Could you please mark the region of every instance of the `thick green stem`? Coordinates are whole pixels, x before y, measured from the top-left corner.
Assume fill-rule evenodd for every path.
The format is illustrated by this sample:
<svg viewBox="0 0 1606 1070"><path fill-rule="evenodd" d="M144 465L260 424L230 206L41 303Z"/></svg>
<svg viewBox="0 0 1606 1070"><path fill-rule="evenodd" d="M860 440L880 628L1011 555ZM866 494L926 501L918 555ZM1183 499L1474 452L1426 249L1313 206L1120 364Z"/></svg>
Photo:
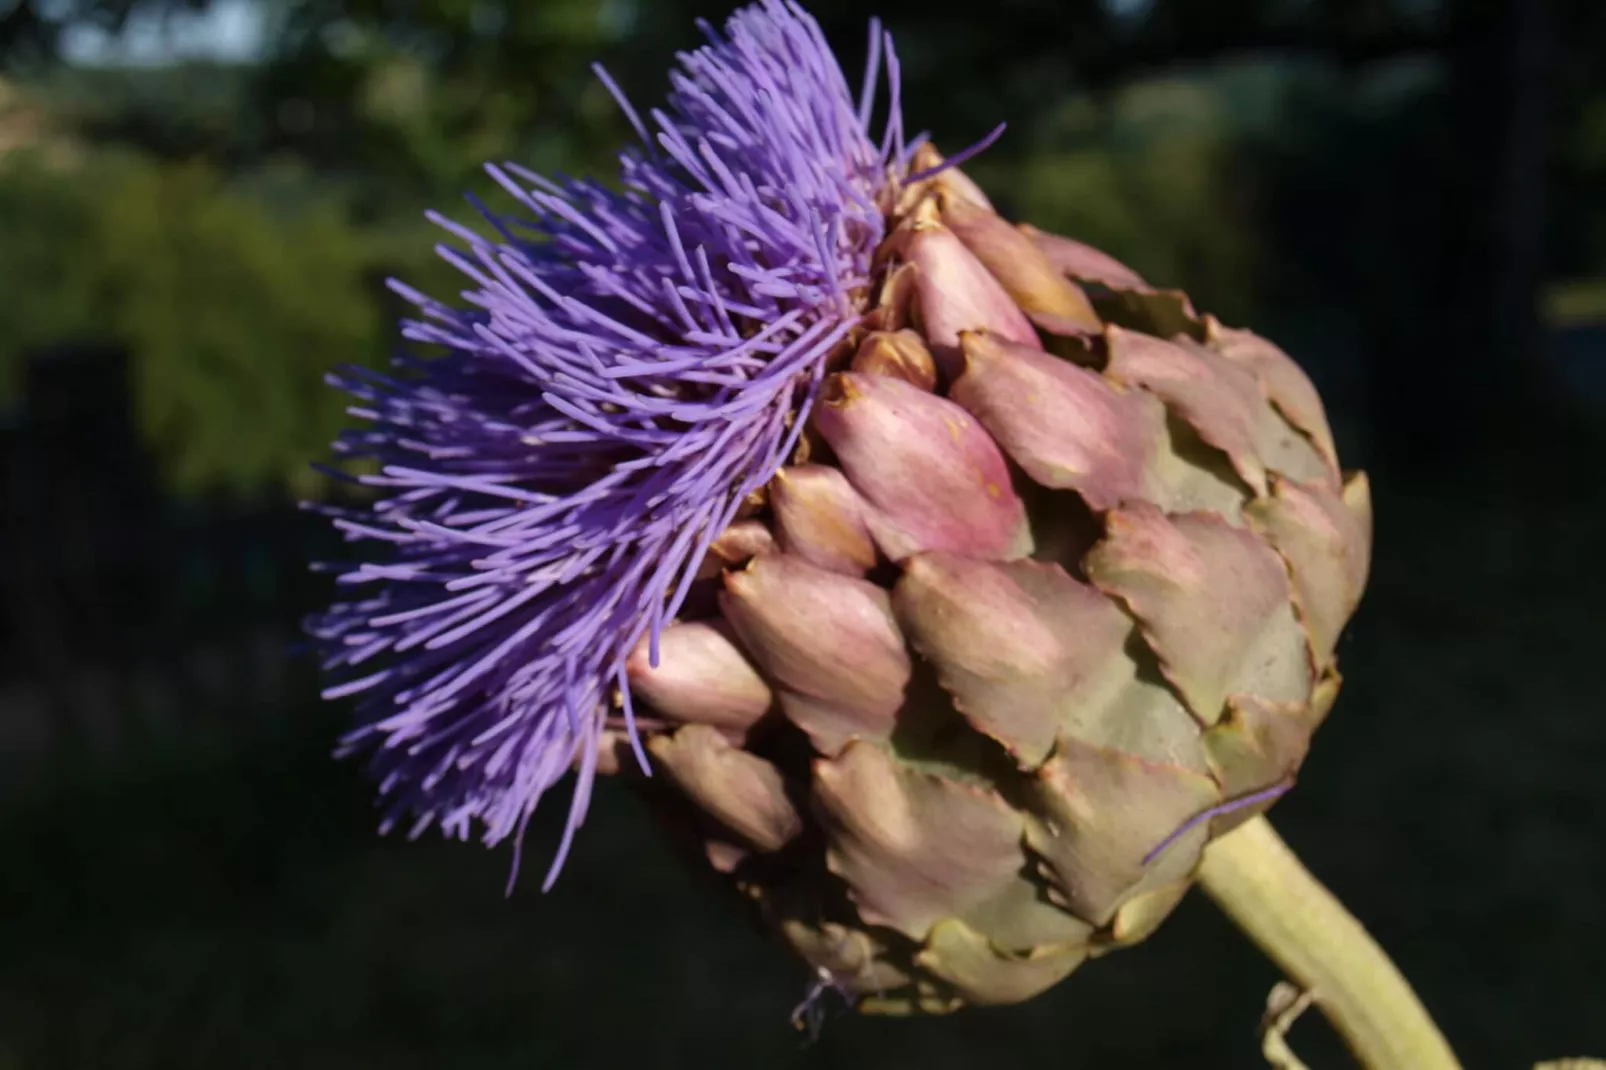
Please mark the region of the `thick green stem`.
<svg viewBox="0 0 1606 1070"><path fill-rule="evenodd" d="M1302 864L1263 817L1255 817L1208 848L1198 874L1201 886L1256 944L1301 988L1312 993L1316 1002L1366 1070L1459 1070L1460 1064L1406 980L1366 930Z"/></svg>

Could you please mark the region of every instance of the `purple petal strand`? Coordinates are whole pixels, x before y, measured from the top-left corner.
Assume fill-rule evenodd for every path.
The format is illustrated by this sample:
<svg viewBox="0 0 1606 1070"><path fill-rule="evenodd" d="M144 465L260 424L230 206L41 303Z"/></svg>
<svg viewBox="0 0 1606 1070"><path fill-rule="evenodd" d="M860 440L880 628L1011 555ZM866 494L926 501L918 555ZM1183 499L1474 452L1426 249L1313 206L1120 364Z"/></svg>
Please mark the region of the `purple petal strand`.
<svg viewBox="0 0 1606 1070"><path fill-rule="evenodd" d="M622 155L618 190L580 179L547 180L510 163L486 171L516 201L520 216L499 216L475 202L496 240L438 215L430 217L459 242L439 249L472 283L456 309L395 281L391 287L419 309L402 336L448 350L440 358L401 358L393 375L346 369L333 379L362 403L351 411L370 424L341 436L336 453L371 465L358 480L386 495L363 512L331 511L348 542L375 544L375 559L343 566L341 591L368 585L308 623L331 680L325 697L357 696L360 725L343 740L342 753L369 753L385 811L382 830L401 824L465 839L477 823L487 845L514 838L516 868L524 828L542 795L572 769L578 772L567 823L545 883L555 879L587 807L603 726L620 710L639 754L625 662L645 635L657 660L658 635L674 617L711 542L790 455L820 386L825 359L860 318L883 225L876 196L907 167L892 41L873 24L871 66L856 98L813 19L786 0L765 0L736 14L698 50L681 56L665 108L638 115L605 71L597 74L643 142ZM892 102L879 146L866 130L882 61Z"/></svg>

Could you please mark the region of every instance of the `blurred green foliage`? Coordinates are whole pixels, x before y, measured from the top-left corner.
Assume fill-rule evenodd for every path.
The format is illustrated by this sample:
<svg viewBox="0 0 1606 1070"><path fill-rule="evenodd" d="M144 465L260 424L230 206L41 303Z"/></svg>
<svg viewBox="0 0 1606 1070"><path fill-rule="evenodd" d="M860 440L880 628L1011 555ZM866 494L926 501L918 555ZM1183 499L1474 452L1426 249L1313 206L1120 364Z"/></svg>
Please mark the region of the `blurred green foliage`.
<svg viewBox="0 0 1606 1070"><path fill-rule="evenodd" d="M344 222L335 206L315 200L292 211L275 212L260 200L230 189L203 163L163 167L129 167L100 206L103 267L109 293L108 320L138 356L136 386L139 421L175 485L190 490L218 482L250 487L297 471L321 451L341 422L340 399L322 384L322 371L343 360L373 360L381 350L382 327L364 290L365 253L360 234Z"/></svg>
<svg viewBox="0 0 1606 1070"><path fill-rule="evenodd" d="M1211 75L1144 80L1115 91L1099 102L1086 95L1069 96L1045 113L1016 153L983 160L971 169L987 188L1000 191L1012 214L1051 231L1077 236L1120 257L1157 285L1189 288L1202 305L1239 322L1255 317L1255 287L1249 285L1266 253L1261 232L1255 227L1244 151L1252 129L1231 107L1230 84L1236 70Z"/></svg>
<svg viewBox="0 0 1606 1070"><path fill-rule="evenodd" d="M383 359L388 333L370 289L374 258L365 234L350 224L336 200L305 189L281 205L228 181L205 162L163 163L126 152L97 152L68 174L27 159L9 163L0 174L0 224L9 239L0 246L0 312L12 361L26 345L67 340L116 340L131 351L137 420L172 490L187 492L216 489L246 492L287 483L297 492L312 491L306 461L321 454L344 420L341 396L323 384L323 373L342 361L375 363Z"/></svg>

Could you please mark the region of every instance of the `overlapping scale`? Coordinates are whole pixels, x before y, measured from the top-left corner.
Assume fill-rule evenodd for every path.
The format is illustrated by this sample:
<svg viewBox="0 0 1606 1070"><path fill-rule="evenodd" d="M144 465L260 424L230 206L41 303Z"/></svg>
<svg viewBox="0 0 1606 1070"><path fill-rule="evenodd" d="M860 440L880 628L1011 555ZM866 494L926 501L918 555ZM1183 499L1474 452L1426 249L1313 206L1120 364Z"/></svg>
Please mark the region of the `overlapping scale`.
<svg viewBox="0 0 1606 1070"><path fill-rule="evenodd" d="M667 720L650 749L710 823L707 849L795 953L868 1012L927 1013L1029 999L1093 958L1146 938L1182 899L1207 843L1268 806L1293 780L1339 689L1333 649L1366 584L1372 532L1366 477L1342 476L1320 401L1307 376L1274 344L1196 313L1184 294L1156 289L1120 262L1081 243L1003 220L968 179L949 170L920 180L897 195L862 331L849 340L810 417L808 457L779 470L748 530L714 542L724 583L716 620L677 623L663 632L664 665L641 673L636 698Z"/></svg>

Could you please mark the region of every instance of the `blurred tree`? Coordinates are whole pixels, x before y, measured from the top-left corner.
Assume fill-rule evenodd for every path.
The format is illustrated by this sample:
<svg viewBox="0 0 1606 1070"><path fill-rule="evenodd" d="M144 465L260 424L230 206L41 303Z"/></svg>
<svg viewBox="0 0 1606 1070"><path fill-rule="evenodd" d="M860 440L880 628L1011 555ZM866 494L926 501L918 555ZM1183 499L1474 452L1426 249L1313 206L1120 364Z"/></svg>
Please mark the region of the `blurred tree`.
<svg viewBox="0 0 1606 1070"><path fill-rule="evenodd" d="M226 185L216 170L202 163L166 164L124 153L100 152L81 169L66 173L18 160L0 167L0 278L0 350L12 361L30 346L66 339L116 342L133 353L132 384L139 426L155 452L170 488L189 492L222 487L243 493L288 484L302 493L317 489L306 468L345 422L343 396L323 384L323 373L340 362L381 362L392 339L374 292L374 277L390 254L348 223L338 202L293 175L258 179L256 190Z"/></svg>
<svg viewBox="0 0 1606 1070"><path fill-rule="evenodd" d="M230 190L203 164L129 169L103 206L102 265L109 276L115 329L137 354L135 387L140 423L174 485L189 491L223 483L243 490L297 476L309 458L319 456L344 420L344 399L322 383L324 373L339 362L374 360L384 351L383 328L365 284L366 250L334 205L310 197L293 212L272 213L260 200Z"/></svg>

